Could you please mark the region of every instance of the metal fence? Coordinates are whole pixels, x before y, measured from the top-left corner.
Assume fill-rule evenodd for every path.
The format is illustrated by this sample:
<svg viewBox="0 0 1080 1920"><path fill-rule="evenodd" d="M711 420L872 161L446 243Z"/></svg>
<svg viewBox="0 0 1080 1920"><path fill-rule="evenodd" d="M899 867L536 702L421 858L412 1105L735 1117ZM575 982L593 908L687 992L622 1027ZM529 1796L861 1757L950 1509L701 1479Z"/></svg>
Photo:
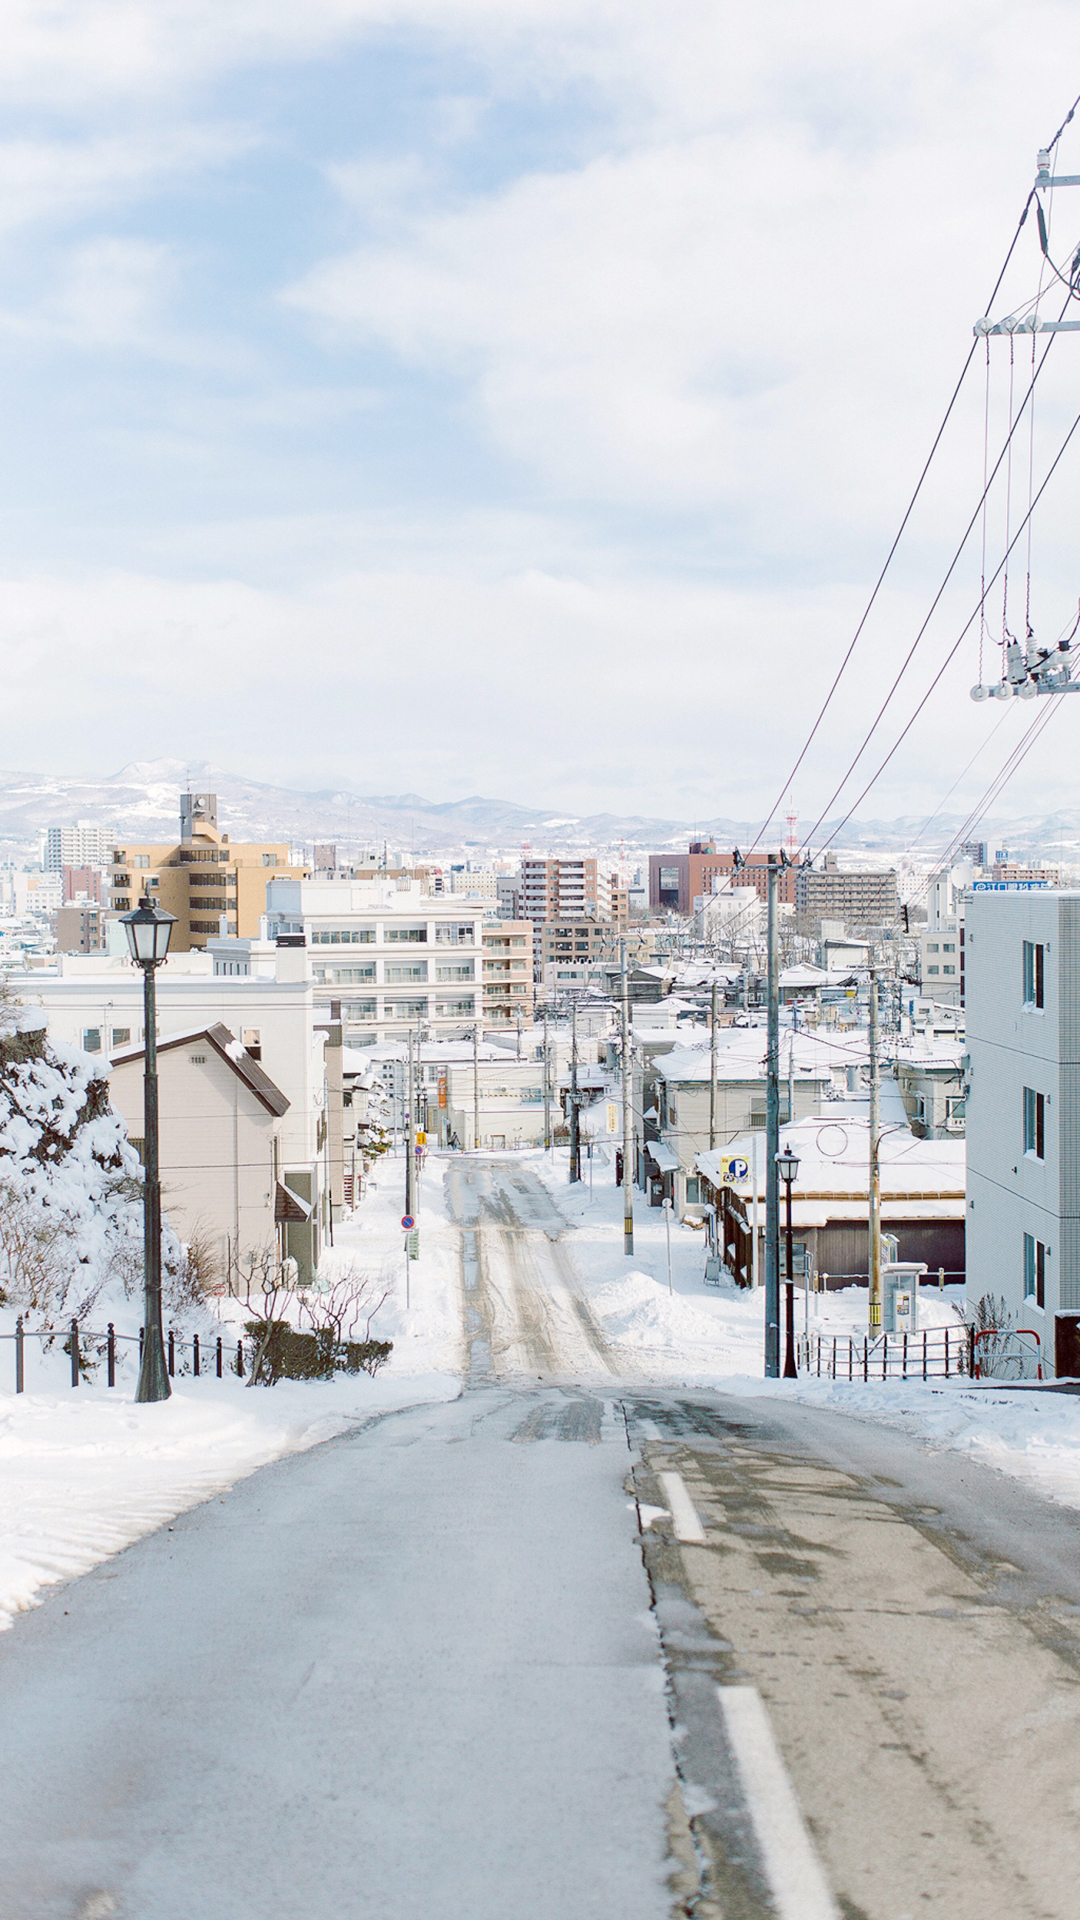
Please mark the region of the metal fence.
<svg viewBox="0 0 1080 1920"><path fill-rule="evenodd" d="M56 1352L68 1360L70 1385L74 1388L90 1380L104 1364L107 1387L116 1386L118 1360L129 1358L141 1363L144 1333L141 1327L137 1335L118 1334L110 1321L103 1332L83 1327L74 1318L66 1329L27 1329L20 1315L13 1333L0 1334L0 1341L10 1342L14 1348L15 1393L25 1392L27 1343L37 1341L39 1354ZM227 1342L223 1336L207 1338L170 1328L165 1338L168 1375L207 1376L222 1378L227 1373L244 1379L251 1358L245 1356L245 1341Z"/></svg>
<svg viewBox="0 0 1080 1920"><path fill-rule="evenodd" d="M796 1358L799 1372L836 1380L865 1381L943 1378L975 1374L972 1331L960 1325L954 1327L936 1327L913 1332L882 1333L875 1336L831 1335L814 1333L798 1335Z"/></svg>

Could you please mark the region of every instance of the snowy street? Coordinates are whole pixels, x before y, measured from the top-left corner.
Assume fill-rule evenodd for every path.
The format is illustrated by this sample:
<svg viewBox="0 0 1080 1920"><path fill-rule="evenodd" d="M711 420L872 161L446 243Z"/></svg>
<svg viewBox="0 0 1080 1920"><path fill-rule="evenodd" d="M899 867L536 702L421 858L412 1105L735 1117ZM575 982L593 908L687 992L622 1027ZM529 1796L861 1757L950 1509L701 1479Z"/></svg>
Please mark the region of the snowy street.
<svg viewBox="0 0 1080 1920"><path fill-rule="evenodd" d="M1074 1400L944 1383L853 1388L754 1377L761 1299L701 1287L702 1235L676 1228L668 1289L666 1230L656 1211L639 1207L635 1260L626 1261L612 1173L568 1191L563 1167L535 1156L430 1156L421 1191L421 1253L406 1282L398 1227L400 1162L389 1162L337 1244L392 1286L379 1324L395 1337L393 1364L375 1383L322 1383L300 1433L301 1383L259 1391L189 1382L164 1406L137 1409L96 1389L17 1406L12 1436L53 1427L85 1514L86 1550L64 1558L59 1486L53 1546L38 1549L38 1586L1 1640L0 1920L503 1920L840 1920L1071 1919L1080 1852L1074 1783L1080 1563ZM128 1428L146 1466L110 1539L83 1456ZM1054 1459L1047 1482L1025 1464L1042 1446Z"/></svg>

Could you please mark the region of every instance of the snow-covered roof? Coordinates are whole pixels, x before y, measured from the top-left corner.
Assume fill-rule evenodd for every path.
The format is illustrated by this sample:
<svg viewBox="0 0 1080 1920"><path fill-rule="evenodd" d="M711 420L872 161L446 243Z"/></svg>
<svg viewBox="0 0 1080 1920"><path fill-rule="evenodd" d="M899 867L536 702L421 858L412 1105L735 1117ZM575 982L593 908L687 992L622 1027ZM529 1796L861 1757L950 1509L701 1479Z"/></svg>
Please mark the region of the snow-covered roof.
<svg viewBox="0 0 1080 1920"><path fill-rule="evenodd" d="M844 1219L859 1220L867 1217L869 1170L869 1124L865 1118L849 1115L836 1119L830 1115L800 1121L780 1128L781 1147L790 1146L799 1157L799 1172L793 1187L793 1222L802 1228ZM966 1152L965 1141L917 1139L905 1125L880 1134L879 1157L883 1213L890 1219L963 1218L965 1204ZM761 1202L765 1192L765 1141L762 1132L744 1133L721 1148L698 1154L696 1166L715 1184L721 1183L721 1158L740 1157L748 1162L749 1177L732 1188L744 1200L752 1196L756 1184Z"/></svg>
<svg viewBox="0 0 1080 1920"><path fill-rule="evenodd" d="M291 1103L252 1056L223 1023L212 1023L159 1038L156 1051L160 1054L195 1040L204 1041L230 1067L271 1114L279 1118L287 1111ZM111 1057L111 1069L143 1057L145 1049L142 1043L116 1050Z"/></svg>

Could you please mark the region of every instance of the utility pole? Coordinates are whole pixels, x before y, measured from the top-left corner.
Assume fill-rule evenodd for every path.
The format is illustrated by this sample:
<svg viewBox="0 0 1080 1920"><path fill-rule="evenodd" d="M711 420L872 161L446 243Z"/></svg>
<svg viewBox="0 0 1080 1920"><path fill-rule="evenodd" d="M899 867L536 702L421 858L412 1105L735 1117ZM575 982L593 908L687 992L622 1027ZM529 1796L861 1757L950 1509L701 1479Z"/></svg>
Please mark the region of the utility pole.
<svg viewBox="0 0 1080 1920"><path fill-rule="evenodd" d="M549 1054L548 1006L545 1004L543 1012L543 1091L544 1113L544 1142L545 1152L550 1152L552 1143L551 1118L551 1088Z"/></svg>
<svg viewBox="0 0 1080 1920"><path fill-rule="evenodd" d="M716 1108L718 1055L717 1051L718 1037L718 985L714 973L711 998L710 1041L710 1089L709 1112L709 1141L710 1151L714 1150L716 1145Z"/></svg>
<svg viewBox="0 0 1080 1920"><path fill-rule="evenodd" d="M765 1345L765 1376L777 1378L780 1374L779 1184L776 1156L779 1150L779 1026L778 967L778 858L770 852L767 859L767 1002L766 1122Z"/></svg>
<svg viewBox="0 0 1080 1920"><path fill-rule="evenodd" d="M414 1114L415 1107L414 1094L413 1036L410 1028L407 1035L408 1056L406 1094L406 1137L405 1142L406 1158L405 1213L415 1218L415 1188L414 1167L415 1163Z"/></svg>
<svg viewBox="0 0 1080 1920"><path fill-rule="evenodd" d="M880 1329L882 1316L881 1236L880 1227L880 1076L878 1050L878 984L876 971L871 970L869 1001L870 1097L869 1106L869 1213L868 1218L869 1240L869 1326L872 1334Z"/></svg>
<svg viewBox="0 0 1080 1920"><path fill-rule="evenodd" d="M569 1182L574 1183L580 1181L580 1147L578 1117L578 1077L577 1002L575 995L571 1003L572 1029L570 1116L570 1139Z"/></svg>
<svg viewBox="0 0 1080 1920"><path fill-rule="evenodd" d="M473 1105L474 1149L480 1149L480 1110L479 1087L479 1026L474 1024L473 1033Z"/></svg>
<svg viewBox="0 0 1080 1920"><path fill-rule="evenodd" d="M623 1140L624 1255L634 1255L633 1193L633 1133L631 1032L629 1014L629 995L626 939L620 940Z"/></svg>

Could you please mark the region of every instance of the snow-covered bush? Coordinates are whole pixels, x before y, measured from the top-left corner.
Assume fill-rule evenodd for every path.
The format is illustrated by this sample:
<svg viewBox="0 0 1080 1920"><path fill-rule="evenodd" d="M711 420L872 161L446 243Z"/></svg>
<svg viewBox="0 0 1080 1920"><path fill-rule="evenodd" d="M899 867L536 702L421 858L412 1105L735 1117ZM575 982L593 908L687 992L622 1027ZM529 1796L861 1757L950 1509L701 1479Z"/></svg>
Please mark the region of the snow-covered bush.
<svg viewBox="0 0 1080 1920"><path fill-rule="evenodd" d="M0 1302L21 1311L43 1329L86 1318L104 1289L114 1287L135 1294L142 1278L142 1166L119 1117L110 1107L108 1086L95 1061L81 1051L48 1042L40 1013L0 998ZM179 1307L191 1295L186 1260L176 1236L166 1227L163 1233L163 1283L166 1306Z"/></svg>

